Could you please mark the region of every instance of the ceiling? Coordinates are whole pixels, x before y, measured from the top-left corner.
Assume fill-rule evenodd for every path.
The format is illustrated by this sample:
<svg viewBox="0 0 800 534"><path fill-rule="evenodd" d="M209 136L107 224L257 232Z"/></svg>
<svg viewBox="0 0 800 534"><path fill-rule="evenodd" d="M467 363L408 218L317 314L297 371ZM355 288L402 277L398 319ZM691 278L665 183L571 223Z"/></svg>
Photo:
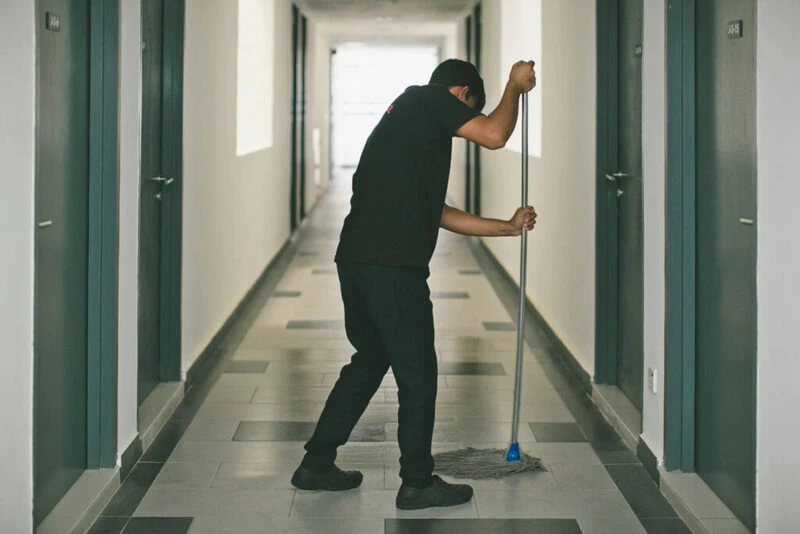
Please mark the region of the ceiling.
<svg viewBox="0 0 800 534"><path fill-rule="evenodd" d="M448 21L455 21L465 14L468 8L475 4L475 0L300 0L299 3L309 15L320 20L353 19L364 20L408 22L415 21L441 22Z"/></svg>

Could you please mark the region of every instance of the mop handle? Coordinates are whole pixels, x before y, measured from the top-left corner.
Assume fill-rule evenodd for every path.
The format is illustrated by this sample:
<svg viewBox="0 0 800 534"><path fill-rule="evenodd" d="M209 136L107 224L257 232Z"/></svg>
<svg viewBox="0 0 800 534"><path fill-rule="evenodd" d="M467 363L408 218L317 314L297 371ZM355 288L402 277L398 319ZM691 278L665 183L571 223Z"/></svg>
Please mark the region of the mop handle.
<svg viewBox="0 0 800 534"><path fill-rule="evenodd" d="M523 228L521 236L520 271L520 288L517 333L517 353L514 398L514 405L511 444L517 443L520 412L522 377L522 369L524 349L524 329L527 267L527 231ZM528 206L528 93L522 93L522 162L521 166L522 172L522 207Z"/></svg>

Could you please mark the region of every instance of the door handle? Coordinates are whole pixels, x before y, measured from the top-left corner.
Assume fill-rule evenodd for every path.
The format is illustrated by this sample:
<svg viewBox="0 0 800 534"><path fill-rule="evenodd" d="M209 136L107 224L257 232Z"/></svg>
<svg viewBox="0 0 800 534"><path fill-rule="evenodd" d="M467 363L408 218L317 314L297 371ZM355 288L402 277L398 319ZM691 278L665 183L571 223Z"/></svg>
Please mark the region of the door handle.
<svg viewBox="0 0 800 534"><path fill-rule="evenodd" d="M49 227L53 225L53 221L52 220L48 220L46 221L40 222L37 224L37 228L41 228L40 229Z"/></svg>
<svg viewBox="0 0 800 534"><path fill-rule="evenodd" d="M630 175L620 172L615 172L617 173L607 174L605 175L606 179L610 181L611 182L615 182L620 178L627 178L631 177Z"/></svg>
<svg viewBox="0 0 800 534"><path fill-rule="evenodd" d="M746 225L752 225L754 224L754 220L753 219L745 218L740 218L739 221L741 224Z"/></svg>
<svg viewBox="0 0 800 534"><path fill-rule="evenodd" d="M174 178L161 177L159 176L155 177L149 178L149 180L154 182L161 183L166 186L167 185L169 185L174 182Z"/></svg>

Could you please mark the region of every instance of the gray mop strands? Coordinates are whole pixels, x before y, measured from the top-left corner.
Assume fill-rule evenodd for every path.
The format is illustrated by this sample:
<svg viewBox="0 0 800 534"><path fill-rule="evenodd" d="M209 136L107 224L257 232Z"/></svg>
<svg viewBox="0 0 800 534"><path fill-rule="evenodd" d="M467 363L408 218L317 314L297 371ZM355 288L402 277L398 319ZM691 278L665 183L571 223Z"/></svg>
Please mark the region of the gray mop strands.
<svg viewBox="0 0 800 534"><path fill-rule="evenodd" d="M441 453L434 456L435 471L458 478L489 479L502 478L522 472L544 470L539 459L519 451L518 434L520 410L524 345L525 290L527 267L527 232L523 231L521 237L520 270L520 288L517 337L517 349L513 420L510 446L508 450L468 448L452 452ZM522 206L527 206L528 194L528 96L526 92L522 97Z"/></svg>
<svg viewBox="0 0 800 534"><path fill-rule="evenodd" d="M469 447L461 450L441 453L434 455L435 471L447 475L457 478L480 479L498 479L528 471L532 472L545 470L539 459L522 452L518 461L507 461L506 457L507 451L499 449L477 449Z"/></svg>

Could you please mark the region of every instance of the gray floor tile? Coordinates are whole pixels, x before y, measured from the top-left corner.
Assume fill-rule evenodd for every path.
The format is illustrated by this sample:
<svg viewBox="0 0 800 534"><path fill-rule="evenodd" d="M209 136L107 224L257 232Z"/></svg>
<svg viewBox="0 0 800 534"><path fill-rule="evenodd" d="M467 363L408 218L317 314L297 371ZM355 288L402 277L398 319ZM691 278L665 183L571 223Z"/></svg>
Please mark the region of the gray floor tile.
<svg viewBox="0 0 800 534"><path fill-rule="evenodd" d="M483 322L483 326L486 331L516 331L517 327L515 323L509 322Z"/></svg>
<svg viewBox="0 0 800 534"><path fill-rule="evenodd" d="M588 518L603 517L612 518L626 515L633 516L629 507L620 493L616 490L563 490L543 492L521 492L488 490L481 488L475 488L475 497L480 517L493 518L574 518L579 520Z"/></svg>
<svg viewBox="0 0 800 534"><path fill-rule="evenodd" d="M193 520L191 517L135 517L130 520L125 529L123 534L184 534L188 532Z"/></svg>
<svg viewBox="0 0 800 534"><path fill-rule="evenodd" d="M272 297L275 298L297 298L302 295L302 291L288 291L284 290L282 291L277 291L273 292Z"/></svg>
<svg viewBox="0 0 800 534"><path fill-rule="evenodd" d="M288 463L223 463L216 475L211 487L239 490L251 489L258 490L278 489L295 490L290 481L297 465ZM347 463L343 468L362 472L364 477L360 489L385 489L385 467L381 464L360 464Z"/></svg>
<svg viewBox="0 0 800 534"><path fill-rule="evenodd" d="M691 530L687 527L683 521L678 518L647 518L641 520L647 534L691 534Z"/></svg>
<svg viewBox="0 0 800 534"><path fill-rule="evenodd" d="M168 517L235 516L239 514L249 514L267 517L288 517L295 491L288 490L231 490L219 488L199 489L176 489L153 486L134 513L135 517Z"/></svg>
<svg viewBox="0 0 800 534"><path fill-rule="evenodd" d="M504 376L507 374L502 363L461 362L455 362L443 361L438 364L439 375L472 375L495 376Z"/></svg>
<svg viewBox="0 0 800 534"><path fill-rule="evenodd" d="M462 269L458 271L460 275L475 276L479 276L483 274L484 273L480 270L466 269Z"/></svg>
<svg viewBox="0 0 800 534"><path fill-rule="evenodd" d="M344 330L345 325L343 320L291 320L286 324L286 329L290 330L297 329L315 330L314 329Z"/></svg>
<svg viewBox="0 0 800 534"><path fill-rule="evenodd" d="M167 462L162 468L158 476L152 485L173 488L209 488L219 468L220 464L215 462Z"/></svg>
<svg viewBox="0 0 800 534"><path fill-rule="evenodd" d="M465 292L455 291L431 291L431 299L469 299L470 297L469 293Z"/></svg>
<svg viewBox="0 0 800 534"><path fill-rule="evenodd" d="M574 423L530 423L530 426L538 442L583 442L587 441L579 426Z"/></svg>
<svg viewBox="0 0 800 534"><path fill-rule="evenodd" d="M266 370L269 363L268 361L257 361L235 360L231 360L227 365L225 369L225 373L232 374L263 374Z"/></svg>
<svg viewBox="0 0 800 534"><path fill-rule="evenodd" d="M357 520L339 519L335 520L327 519L295 519L240 515L236 517L209 518L203 517L196 517L188 534L384 534L384 519Z"/></svg>
<svg viewBox="0 0 800 534"><path fill-rule="evenodd" d="M577 522L573 519L385 519L385 534L484 534L488 533L503 534L583 534Z"/></svg>
<svg viewBox="0 0 800 534"><path fill-rule="evenodd" d="M588 490L601 489L614 489L617 487L604 466L588 465L582 465L558 463L549 463L547 467L552 473L561 489L584 489Z"/></svg>
<svg viewBox="0 0 800 534"><path fill-rule="evenodd" d="M579 524L584 534L646 534L646 531L638 519L631 513L622 516L610 518L606 517L591 517L583 519L579 519Z"/></svg>
<svg viewBox="0 0 800 534"><path fill-rule="evenodd" d="M121 534L123 530L129 521L129 517L108 517L100 516L88 531L87 534Z"/></svg>
<svg viewBox="0 0 800 534"><path fill-rule="evenodd" d="M677 517L676 513L666 500L653 480L641 465L607 465L607 470L631 507L639 518L664 518Z"/></svg>
<svg viewBox="0 0 800 534"><path fill-rule="evenodd" d="M473 502L446 508L432 508L415 511L408 511L398 510L395 504L396 490L352 490L341 492L310 492L298 491L295 497L291 512L291 518L330 518L353 519L414 518L477 518L477 511Z"/></svg>
<svg viewBox="0 0 800 534"><path fill-rule="evenodd" d="M337 270L333 268L314 268L316 269L312 269L312 275L335 275L337 274Z"/></svg>
<svg viewBox="0 0 800 534"><path fill-rule="evenodd" d="M262 421L241 421L233 438L234 441L307 441L313 433L317 423L289 421L284 422ZM349 441L354 442L380 442L385 441L386 435L383 424L375 423L359 423L352 432Z"/></svg>

